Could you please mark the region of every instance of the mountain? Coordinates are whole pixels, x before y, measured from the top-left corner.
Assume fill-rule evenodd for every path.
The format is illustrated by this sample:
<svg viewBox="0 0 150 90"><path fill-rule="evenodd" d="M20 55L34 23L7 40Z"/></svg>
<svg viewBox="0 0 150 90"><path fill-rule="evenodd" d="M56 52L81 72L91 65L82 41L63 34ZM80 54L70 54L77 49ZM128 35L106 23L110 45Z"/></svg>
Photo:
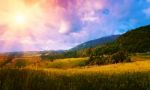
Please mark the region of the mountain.
<svg viewBox="0 0 150 90"><path fill-rule="evenodd" d="M96 47L96 46L105 44L116 40L120 35L113 35L105 37L104 37L97 39L86 42L79 45L71 49L72 50L78 50L92 47Z"/></svg>
<svg viewBox="0 0 150 90"><path fill-rule="evenodd" d="M117 40L117 42L121 48L126 50L130 52L149 52L150 50L150 25L146 26L145 26L129 31L126 33L120 36Z"/></svg>

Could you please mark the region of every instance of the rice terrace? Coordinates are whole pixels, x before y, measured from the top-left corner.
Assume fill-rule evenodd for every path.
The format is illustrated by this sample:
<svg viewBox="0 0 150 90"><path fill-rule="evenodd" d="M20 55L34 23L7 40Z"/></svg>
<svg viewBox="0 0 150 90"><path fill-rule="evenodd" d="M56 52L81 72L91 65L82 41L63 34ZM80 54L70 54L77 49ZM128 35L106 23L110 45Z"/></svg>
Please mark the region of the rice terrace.
<svg viewBox="0 0 150 90"><path fill-rule="evenodd" d="M150 0L102 0L0 0L0 90L150 90L150 19Z"/></svg>

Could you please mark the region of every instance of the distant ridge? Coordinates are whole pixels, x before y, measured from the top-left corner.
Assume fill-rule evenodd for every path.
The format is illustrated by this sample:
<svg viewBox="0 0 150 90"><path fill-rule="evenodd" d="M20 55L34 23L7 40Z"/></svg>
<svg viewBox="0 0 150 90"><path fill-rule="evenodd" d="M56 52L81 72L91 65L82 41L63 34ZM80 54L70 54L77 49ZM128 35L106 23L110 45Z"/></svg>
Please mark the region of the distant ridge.
<svg viewBox="0 0 150 90"><path fill-rule="evenodd" d="M75 47L70 50L78 50L87 48L94 47L99 45L103 45L103 44L111 42L116 40L120 35L110 35L112 36L108 36L97 39L86 42L76 46L77 47Z"/></svg>

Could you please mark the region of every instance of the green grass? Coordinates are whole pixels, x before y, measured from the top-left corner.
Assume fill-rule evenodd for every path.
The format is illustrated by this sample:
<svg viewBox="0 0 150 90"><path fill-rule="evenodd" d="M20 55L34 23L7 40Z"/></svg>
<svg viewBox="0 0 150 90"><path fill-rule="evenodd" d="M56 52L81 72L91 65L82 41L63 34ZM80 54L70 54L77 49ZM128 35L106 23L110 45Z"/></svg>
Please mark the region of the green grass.
<svg viewBox="0 0 150 90"><path fill-rule="evenodd" d="M90 66L80 67L80 65L84 65L87 59L88 58L80 58L74 59L76 58L57 60L53 62L43 62L44 64L48 63L47 65L50 67L39 67L41 66L35 67L28 67L20 69L5 69L7 68L0 69L0 90L150 90L150 59L140 57L143 55L138 55L140 56L134 56L132 59L133 62L127 63L122 63L106 65L98 66ZM63 63L60 67L56 67L57 65L61 65L57 63Z"/></svg>
<svg viewBox="0 0 150 90"><path fill-rule="evenodd" d="M88 59L89 58L69 58L65 59L61 59L55 60L53 62L49 61L45 61L41 62L41 63L40 67L47 68L62 68L60 69L64 68L62 69L67 68L73 68L78 67L85 66Z"/></svg>
<svg viewBox="0 0 150 90"><path fill-rule="evenodd" d="M132 61L141 61L150 60L150 54L146 53L139 53L137 54L132 57Z"/></svg>
<svg viewBox="0 0 150 90"><path fill-rule="evenodd" d="M147 54L145 53L143 54L138 54L138 56L146 59L150 59L150 54L148 52Z"/></svg>
<svg viewBox="0 0 150 90"><path fill-rule="evenodd" d="M4 70L0 70L0 89L3 90L149 90L150 88L150 71L137 72L133 72L115 73L109 74L98 72L81 72L71 73L63 71L57 72L59 71L52 71L34 70L22 69L24 70L18 69L2 69Z"/></svg>

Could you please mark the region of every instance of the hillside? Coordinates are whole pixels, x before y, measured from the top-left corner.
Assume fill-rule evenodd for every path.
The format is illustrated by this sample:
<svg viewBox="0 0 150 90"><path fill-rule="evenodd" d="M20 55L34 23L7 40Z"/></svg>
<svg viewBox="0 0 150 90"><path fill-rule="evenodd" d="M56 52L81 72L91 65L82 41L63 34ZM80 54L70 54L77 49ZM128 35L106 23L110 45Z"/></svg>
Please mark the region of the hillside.
<svg viewBox="0 0 150 90"><path fill-rule="evenodd" d="M120 35L113 35L105 37L104 37L97 39L86 42L79 45L71 49L72 50L78 50L92 47L96 47L96 46L105 44L116 40Z"/></svg>
<svg viewBox="0 0 150 90"><path fill-rule="evenodd" d="M145 52L149 52L150 50L150 26L145 26L143 27L137 28L133 30L130 30L124 34L120 35L114 35L97 39L96 40L92 40L79 45L63 53L59 56L57 55L56 54L57 58L61 56L64 58L79 57L88 57L89 55L91 53L96 54L97 57L100 54L108 54L110 55L118 52L119 51L126 51L132 53ZM91 47L91 51L90 49ZM90 53L89 52L90 50Z"/></svg>
<svg viewBox="0 0 150 90"><path fill-rule="evenodd" d="M81 44L71 49L72 50L79 50L89 48L91 47L94 48L98 46L103 45L107 43L114 42L112 41L116 42L117 48L119 45L120 49L121 49L131 52L149 52L150 50L150 25L146 26L144 26L139 28L133 29L135 30L130 30L126 33L122 35L114 35L106 37L104 37L94 40L89 41Z"/></svg>
<svg viewBox="0 0 150 90"><path fill-rule="evenodd" d="M146 52L150 51L150 25L142 27L141 27L130 31L120 36L117 40L117 45L118 43L121 48L126 50L130 52Z"/></svg>

